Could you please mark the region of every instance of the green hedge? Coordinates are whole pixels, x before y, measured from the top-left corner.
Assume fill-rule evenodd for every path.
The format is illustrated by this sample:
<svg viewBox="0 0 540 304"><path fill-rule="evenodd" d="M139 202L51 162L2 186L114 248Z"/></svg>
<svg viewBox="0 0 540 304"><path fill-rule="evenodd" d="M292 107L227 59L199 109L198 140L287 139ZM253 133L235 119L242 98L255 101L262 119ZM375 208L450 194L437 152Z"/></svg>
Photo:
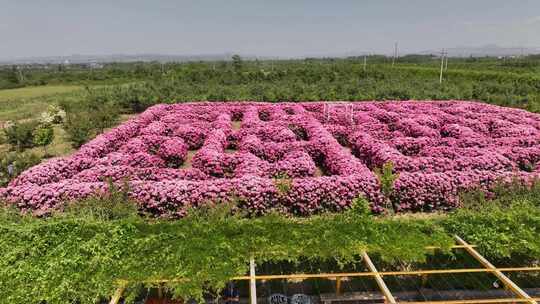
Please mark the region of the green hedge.
<svg viewBox="0 0 540 304"><path fill-rule="evenodd" d="M200 297L205 290L220 290L231 276L245 275L249 256L253 253L258 262L334 261L341 265L359 261L359 252L366 250L377 259L390 264L397 262L424 262L426 257L425 245L441 246L445 252L453 242L452 235L457 234L477 245L490 259L501 260L518 257L523 265L540 257L540 212L535 200L530 197L515 196L510 207L492 201L480 210L464 209L448 215L422 216L371 217L350 211L340 214L330 214L301 219L276 215L254 218L231 216L226 208L198 211L181 220L172 221L144 218L122 207L120 212L105 199L93 199L75 212L70 211L40 220L5 209L0 217L0 297L7 303L29 303L44 300L48 303L66 303L69 299L91 304L114 293L116 279L125 279L133 282L161 278L190 278L188 281L170 286L176 297ZM133 296L137 294L141 285L131 284L127 294Z"/></svg>

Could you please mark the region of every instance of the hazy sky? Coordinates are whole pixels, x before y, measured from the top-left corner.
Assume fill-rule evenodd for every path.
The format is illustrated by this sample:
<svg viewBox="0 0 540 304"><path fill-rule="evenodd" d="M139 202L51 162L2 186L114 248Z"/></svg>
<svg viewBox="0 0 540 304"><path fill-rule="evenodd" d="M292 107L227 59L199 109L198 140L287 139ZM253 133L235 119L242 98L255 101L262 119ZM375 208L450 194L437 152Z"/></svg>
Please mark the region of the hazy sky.
<svg viewBox="0 0 540 304"><path fill-rule="evenodd" d="M228 52L264 56L297 56L369 51L391 53L394 42L398 41L401 52L419 51L461 46L479 46L489 44L511 47L518 46L540 46L540 0L327 0L224 0L220 1L198 0L191 1L171 0L42 0L0 0L0 59L33 56L122 53L127 54L152 53L175 54L215 54Z"/></svg>

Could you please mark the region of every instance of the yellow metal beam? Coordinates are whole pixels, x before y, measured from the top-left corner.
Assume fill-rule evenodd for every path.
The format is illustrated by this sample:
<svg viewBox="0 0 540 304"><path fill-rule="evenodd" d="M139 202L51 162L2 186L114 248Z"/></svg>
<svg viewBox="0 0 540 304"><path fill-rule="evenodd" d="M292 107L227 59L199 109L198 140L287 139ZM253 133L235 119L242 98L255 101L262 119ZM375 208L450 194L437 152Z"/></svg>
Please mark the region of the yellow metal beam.
<svg viewBox="0 0 540 304"><path fill-rule="evenodd" d="M424 301L402 302L408 304L485 304L508 303L525 303L529 302L529 299L507 298L503 298L499 299L482 299L464 300L460 300L438 301ZM532 298L532 300L536 301L540 300L540 298Z"/></svg>
<svg viewBox="0 0 540 304"><path fill-rule="evenodd" d="M469 268L447 269L415 270L417 271L383 271L378 273L383 276L396 276L419 275L451 274L462 273L472 273L493 272L497 270L503 272L527 272L536 271L540 272L540 267L514 267L512 268L497 268L496 270L485 268ZM330 273L308 274L294 274L272 275L257 275L254 277L258 280L294 279L328 278L329 279L348 277L354 277L375 276L376 273L370 272L354 272L350 273ZM144 280L143 283L157 284L162 283L175 283L187 281L189 279L183 278L179 278L175 279L162 279ZM244 280L250 280L251 276L237 276L230 279L239 281Z"/></svg>
<svg viewBox="0 0 540 304"><path fill-rule="evenodd" d="M437 246L427 246L423 247L427 250L430 250L441 249L441 247ZM463 249L467 246L461 245L453 245L449 248L452 249ZM474 247L478 247L475 245L470 245L470 246Z"/></svg>
<svg viewBox="0 0 540 304"><path fill-rule="evenodd" d="M530 296L498 269L472 247L468 246L468 243L456 235L455 238L457 242L461 245L465 246L465 250L473 257L479 262L487 269L491 269L493 274L509 289L515 293L519 297L522 299L526 299L528 303L538 303Z"/></svg>
<svg viewBox="0 0 540 304"><path fill-rule="evenodd" d="M373 276L377 273L369 272L355 272L351 273L330 273L308 274L293 274L271 275L256 275L256 280L294 279L326 278L331 279L342 277L354 277ZM383 271L378 273L383 276L396 276L419 275L449 274L464 273L471 273L492 272L496 271L494 269L482 268L461 268L457 269L436 269L428 270L406 271ZM514 268L498 268L499 271L506 272L519 272L540 271L540 267L516 267ZM230 279L234 280L249 280L250 276L237 276Z"/></svg>
<svg viewBox="0 0 540 304"><path fill-rule="evenodd" d="M120 281L119 287L117 289L111 299L109 303L110 304L117 304L119 301L127 285L127 281Z"/></svg>
<svg viewBox="0 0 540 304"><path fill-rule="evenodd" d="M362 255L364 261L366 265L371 272L375 273L374 278L380 289L386 299L385 303L395 304L397 303L395 299L382 278L382 277L378 272L375 266L372 262L369 256L366 252L363 252Z"/></svg>

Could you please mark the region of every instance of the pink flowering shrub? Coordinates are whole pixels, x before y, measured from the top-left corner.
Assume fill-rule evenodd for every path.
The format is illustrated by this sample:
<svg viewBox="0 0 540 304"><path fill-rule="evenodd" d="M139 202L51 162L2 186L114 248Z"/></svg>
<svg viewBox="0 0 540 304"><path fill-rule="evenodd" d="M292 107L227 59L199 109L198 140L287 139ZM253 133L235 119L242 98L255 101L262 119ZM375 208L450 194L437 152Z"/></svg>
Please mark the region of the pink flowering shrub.
<svg viewBox="0 0 540 304"><path fill-rule="evenodd" d="M347 209L355 197L364 196L369 200L374 211L382 211L389 199L399 211L415 211L453 208L459 205L458 195L460 191L477 188L487 191L497 182L518 179L526 182L538 177L540 170L540 116L524 111L471 102L447 101L435 102L284 103L193 103L155 106L127 122L99 136L69 157L53 159L27 170L0 191L0 199L16 204L19 208L45 214L64 202L107 191L109 182L120 183L129 182L129 195L140 203L141 209L158 215L183 216L188 208L210 203L235 199L240 207L253 214L262 214L274 209L302 215ZM391 161L398 177L388 198L384 198L373 170ZM286 190L276 188L276 182L286 178Z"/></svg>

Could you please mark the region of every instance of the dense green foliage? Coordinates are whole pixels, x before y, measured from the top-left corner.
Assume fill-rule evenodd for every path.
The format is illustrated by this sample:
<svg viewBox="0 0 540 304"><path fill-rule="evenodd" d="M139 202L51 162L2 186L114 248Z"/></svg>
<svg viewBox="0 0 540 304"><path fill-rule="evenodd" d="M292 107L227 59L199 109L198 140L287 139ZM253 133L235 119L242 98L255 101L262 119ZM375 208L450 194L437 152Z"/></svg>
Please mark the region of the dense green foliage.
<svg viewBox="0 0 540 304"><path fill-rule="evenodd" d="M392 162L386 162L382 168L375 168L374 172L379 182L381 189L381 191L384 195L386 202L386 210L396 211L396 207L394 202L389 199L391 197L394 190L394 185L395 181L399 178L399 173L394 173L394 167ZM392 204L392 206L389 205Z"/></svg>
<svg viewBox="0 0 540 304"><path fill-rule="evenodd" d="M497 261L516 257L522 266L540 256L540 241L537 236L540 228L540 187L536 186L531 191L506 189L507 195L496 201L485 201L482 208L462 209L451 214L431 217L398 216L394 217L371 217L361 213L361 206L341 214L328 214L303 219L291 218L275 214L257 218L248 218L230 215L230 207L211 208L194 211L182 220L172 221L151 219L139 216L120 191L113 191L110 195L92 198L69 206L63 213L40 219L4 210L0 217L0 271L0 297L11 303L45 300L49 303L65 303L66 299L79 300L83 303L93 303L98 299L112 295L119 278L130 281L128 294L135 296L142 286L134 282L168 278L189 278L168 286L176 297L200 297L204 291L217 291L233 276L246 274L249 255L254 255L258 263L285 261L296 263L333 261L340 265L358 262L361 250L368 250L375 259L391 264L399 260L401 264L425 262L428 253L423 246L434 245L447 249L453 243L452 235L457 234L477 245L486 256Z"/></svg>
<svg viewBox="0 0 540 304"><path fill-rule="evenodd" d="M14 123L3 130L4 132L5 141L9 144L15 149L19 151L23 151L25 149L30 148L34 146L34 132L40 123L33 121L26 122Z"/></svg>
<svg viewBox="0 0 540 304"><path fill-rule="evenodd" d="M87 89L75 99L65 99L59 103L67 113L65 129L74 147L78 147L104 130L115 124L120 113L138 113L155 103L169 103L193 101L244 100L267 101L372 100L445 99L479 100L500 105L524 108L533 111L540 111L540 59L536 56L508 59L486 58L450 58L443 84L439 83L439 58L431 56L410 55L400 58L393 67L390 63L390 59L383 56L368 56L366 67L363 58L284 60L246 60L235 55L231 61L211 62L161 63L113 63L97 69L76 65L63 66L6 68L0 69L0 88L41 84L88 85ZM94 86L97 84L107 84L107 86Z"/></svg>
<svg viewBox="0 0 540 304"><path fill-rule="evenodd" d="M85 98L75 102L67 102L61 103L62 108L67 112L64 124L64 128L67 132L67 136L73 147L77 148L95 136L101 133L106 129L115 125L120 114L118 105L111 101L108 95L104 93L99 89L93 89L87 88Z"/></svg>
<svg viewBox="0 0 540 304"><path fill-rule="evenodd" d="M502 105L524 107L533 110L540 104L538 92L540 85L540 78L536 73L520 72L477 71L465 69L450 69L446 72L444 84L439 84L439 69L431 66L402 64L393 67L385 64L372 64L364 71L362 62L353 60L317 60L315 61L288 61L276 63L269 67L267 62L243 62L241 67L223 67L214 71L208 63L192 63L179 66L156 79L115 88L112 93L117 101L126 109L134 110L145 105L161 102L173 102L199 100L313 101L318 100L362 100L453 99L480 100Z"/></svg>
<svg viewBox="0 0 540 304"><path fill-rule="evenodd" d="M46 146L52 143L52 142L54 138L54 130L51 124L42 124L34 130L33 137L33 142L35 146L38 146L43 147L45 154L44 152L45 156L47 154L46 150Z"/></svg>

